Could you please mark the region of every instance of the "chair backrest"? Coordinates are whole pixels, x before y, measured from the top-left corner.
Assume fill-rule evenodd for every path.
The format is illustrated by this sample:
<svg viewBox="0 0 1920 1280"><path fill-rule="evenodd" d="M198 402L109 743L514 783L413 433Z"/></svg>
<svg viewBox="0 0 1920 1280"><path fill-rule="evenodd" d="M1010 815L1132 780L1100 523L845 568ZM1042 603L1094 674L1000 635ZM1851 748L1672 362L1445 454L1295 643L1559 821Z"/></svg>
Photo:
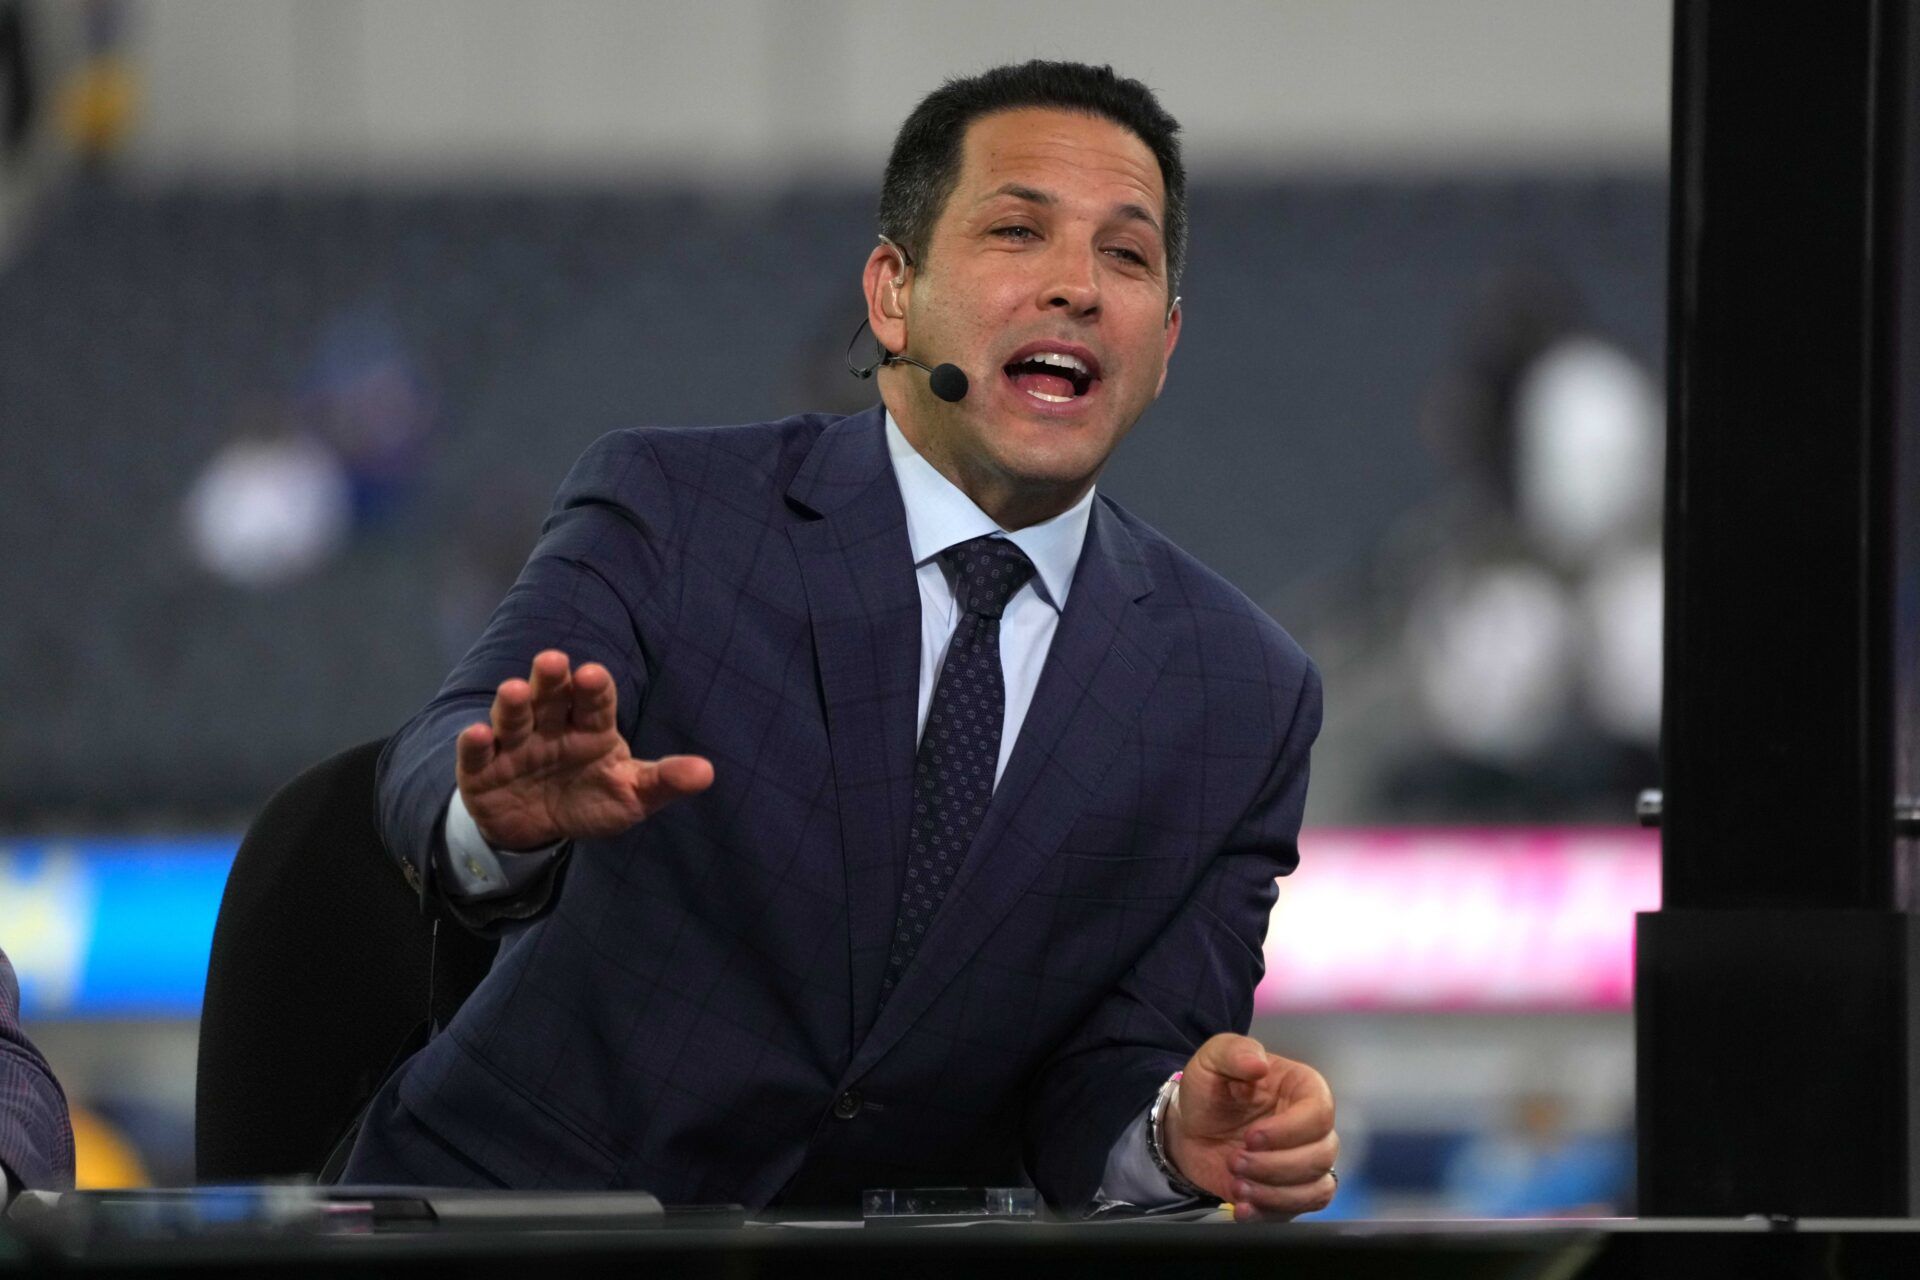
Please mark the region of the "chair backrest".
<svg viewBox="0 0 1920 1280"><path fill-rule="evenodd" d="M430 1018L443 1026L489 969L497 946L423 905L384 848L376 827L374 769L383 741L350 748L312 767L276 792L248 829L229 874L215 928L200 1025L196 1099L196 1172L201 1183L314 1175L416 1031Z"/></svg>

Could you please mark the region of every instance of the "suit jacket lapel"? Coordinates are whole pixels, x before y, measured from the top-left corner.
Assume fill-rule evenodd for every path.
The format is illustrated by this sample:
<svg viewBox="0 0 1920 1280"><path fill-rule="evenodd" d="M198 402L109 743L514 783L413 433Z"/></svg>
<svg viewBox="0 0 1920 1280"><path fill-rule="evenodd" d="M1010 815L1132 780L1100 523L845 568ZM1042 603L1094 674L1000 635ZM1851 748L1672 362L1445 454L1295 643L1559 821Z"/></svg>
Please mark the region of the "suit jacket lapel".
<svg viewBox="0 0 1920 1280"><path fill-rule="evenodd" d="M1096 501L1080 565L1020 736L975 841L917 955L844 1074L851 1082L889 1051L978 950L1044 867L1072 828L1130 730L1166 658L1170 641L1137 603L1152 591L1152 582L1132 536Z"/></svg>
<svg viewBox="0 0 1920 1280"><path fill-rule="evenodd" d="M790 486L788 496L821 517L788 528L806 593L834 772L847 889L852 1010L850 1044L859 1044L874 1020L898 905L897 869L908 829L915 742L921 610L902 504L886 452L881 413L877 408L827 427Z"/></svg>

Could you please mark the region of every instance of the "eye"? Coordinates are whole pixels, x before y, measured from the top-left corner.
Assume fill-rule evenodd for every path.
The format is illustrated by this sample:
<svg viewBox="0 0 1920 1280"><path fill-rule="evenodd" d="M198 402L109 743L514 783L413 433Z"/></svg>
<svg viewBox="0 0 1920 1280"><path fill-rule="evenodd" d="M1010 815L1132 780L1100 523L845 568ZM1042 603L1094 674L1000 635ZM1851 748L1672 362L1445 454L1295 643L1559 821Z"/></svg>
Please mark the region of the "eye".
<svg viewBox="0 0 1920 1280"><path fill-rule="evenodd" d="M1021 224L1013 224L1006 226L995 228L989 234L1017 242L1031 241L1038 238L1038 233L1031 227Z"/></svg>
<svg viewBox="0 0 1920 1280"><path fill-rule="evenodd" d="M1108 247L1107 252L1135 266L1144 268L1149 265L1145 255L1136 250L1123 245Z"/></svg>

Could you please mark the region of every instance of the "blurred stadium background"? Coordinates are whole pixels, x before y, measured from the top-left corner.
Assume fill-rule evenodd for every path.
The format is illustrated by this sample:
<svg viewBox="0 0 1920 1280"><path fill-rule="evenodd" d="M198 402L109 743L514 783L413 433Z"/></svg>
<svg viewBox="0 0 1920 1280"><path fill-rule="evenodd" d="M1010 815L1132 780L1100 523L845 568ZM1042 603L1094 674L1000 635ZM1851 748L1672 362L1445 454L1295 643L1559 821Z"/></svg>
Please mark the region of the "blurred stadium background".
<svg viewBox="0 0 1920 1280"><path fill-rule="evenodd" d="M1323 665L1329 696L1299 874L1282 886L1255 1034L1322 1067L1341 1095L1345 1216L1617 1211L1631 1208L1631 914L1658 899L1657 841L1631 827L1635 791L1656 784L1669 13L1658 0L1339 0L887 4L874 0L736 0L708 3L312 0L0 0L0 588L0 942L21 969L29 1024L85 1109L83 1178L189 1180L196 1011L224 867L250 814L279 783L332 750L387 733L428 696L513 578L565 467L594 436L625 425L741 421L868 402L841 365L890 131L938 77L1037 55L1110 62L1153 85L1188 128L1194 233L1185 334L1168 388L1100 483L1267 606Z"/></svg>

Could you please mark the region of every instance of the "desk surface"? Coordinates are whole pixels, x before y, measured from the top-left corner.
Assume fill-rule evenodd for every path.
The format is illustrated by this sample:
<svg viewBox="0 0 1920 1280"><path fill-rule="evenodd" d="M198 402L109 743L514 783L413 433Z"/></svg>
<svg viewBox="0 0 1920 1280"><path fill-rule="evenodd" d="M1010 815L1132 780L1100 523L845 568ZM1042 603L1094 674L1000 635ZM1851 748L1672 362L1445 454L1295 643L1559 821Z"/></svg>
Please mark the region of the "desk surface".
<svg viewBox="0 0 1920 1280"><path fill-rule="evenodd" d="M726 1228L666 1226L618 1230L477 1232L153 1240L74 1250L0 1233L0 1274L30 1267L53 1274L167 1276L193 1274L394 1274L523 1277L546 1266L573 1276L660 1274L733 1277L788 1276L800 1269L845 1268L854 1275L1037 1277L1178 1275L1184 1277L1355 1276L1418 1280L1423 1277L1591 1277L1809 1277L1920 1274L1920 1222L1836 1221L1772 1224L1760 1221L1518 1221L1491 1223L1332 1223L1256 1224L1154 1222L989 1224L885 1230L758 1223Z"/></svg>

